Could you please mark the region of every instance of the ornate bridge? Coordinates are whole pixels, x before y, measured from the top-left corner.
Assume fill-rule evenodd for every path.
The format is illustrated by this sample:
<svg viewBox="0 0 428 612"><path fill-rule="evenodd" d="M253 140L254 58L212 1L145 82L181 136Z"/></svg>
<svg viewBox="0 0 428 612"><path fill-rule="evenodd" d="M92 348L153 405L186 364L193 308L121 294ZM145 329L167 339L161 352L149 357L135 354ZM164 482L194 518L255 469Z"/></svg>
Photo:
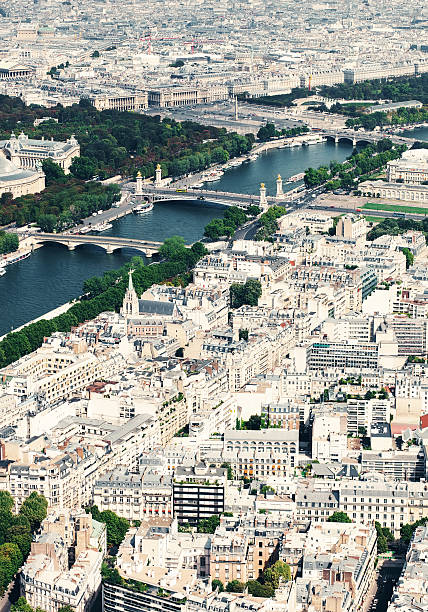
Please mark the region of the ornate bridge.
<svg viewBox="0 0 428 612"><path fill-rule="evenodd" d="M70 250L74 250L76 247L89 244L103 248L107 253L111 253L116 250L124 248L133 249L140 252L149 257L158 252L162 243L135 239L130 239L95 235L63 234L37 233L32 236L38 243L44 243L51 242L65 245Z"/></svg>
<svg viewBox="0 0 428 612"><path fill-rule="evenodd" d="M149 201L154 203L166 200L194 201L200 200L202 204L205 200L208 203L219 204L223 206L236 206L244 209L251 205L259 205L261 196L252 194L243 194L200 189L179 189L175 188L159 187L144 185L144 195L148 197ZM269 204L277 203L277 199L271 196L267 196L267 200Z"/></svg>

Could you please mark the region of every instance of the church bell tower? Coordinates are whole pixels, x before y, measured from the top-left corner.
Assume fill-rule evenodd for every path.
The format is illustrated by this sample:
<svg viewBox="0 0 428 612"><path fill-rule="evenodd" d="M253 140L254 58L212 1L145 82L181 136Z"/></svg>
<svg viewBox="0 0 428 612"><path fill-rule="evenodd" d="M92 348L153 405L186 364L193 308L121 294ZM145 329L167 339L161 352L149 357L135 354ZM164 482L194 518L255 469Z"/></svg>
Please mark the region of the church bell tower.
<svg viewBox="0 0 428 612"><path fill-rule="evenodd" d="M139 303L137 294L133 286L132 276L133 270L129 270L129 281L128 286L123 302L121 313L124 317L128 317L137 316L139 313Z"/></svg>

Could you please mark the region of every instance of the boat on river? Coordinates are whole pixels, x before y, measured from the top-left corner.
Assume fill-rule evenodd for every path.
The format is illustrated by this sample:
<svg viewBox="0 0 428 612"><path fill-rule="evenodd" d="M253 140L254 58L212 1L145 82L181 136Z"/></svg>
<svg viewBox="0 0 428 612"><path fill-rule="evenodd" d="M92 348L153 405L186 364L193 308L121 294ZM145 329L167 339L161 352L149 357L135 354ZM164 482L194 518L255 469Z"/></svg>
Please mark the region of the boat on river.
<svg viewBox="0 0 428 612"><path fill-rule="evenodd" d="M32 252L32 249L23 249L25 250L18 251L4 256L0 263L1 267L22 261L30 256Z"/></svg>
<svg viewBox="0 0 428 612"><path fill-rule="evenodd" d="M139 214L144 214L151 211L154 207L153 203L146 202L143 204L137 205L134 209L134 213Z"/></svg>

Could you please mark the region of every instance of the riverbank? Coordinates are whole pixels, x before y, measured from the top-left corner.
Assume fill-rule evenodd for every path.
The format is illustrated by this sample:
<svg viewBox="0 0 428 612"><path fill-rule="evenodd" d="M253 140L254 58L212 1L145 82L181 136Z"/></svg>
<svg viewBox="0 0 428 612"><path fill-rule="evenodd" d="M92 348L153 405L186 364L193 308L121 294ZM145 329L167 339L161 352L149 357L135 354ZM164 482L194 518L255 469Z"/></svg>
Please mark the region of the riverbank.
<svg viewBox="0 0 428 612"><path fill-rule="evenodd" d="M12 329L8 332L0 336L0 341L4 339L9 333L17 332L19 331L28 325L35 323L42 320L50 320L59 315L63 314L69 310L78 300L75 300L61 305L48 312L47 312L40 316L23 324L16 328Z"/></svg>

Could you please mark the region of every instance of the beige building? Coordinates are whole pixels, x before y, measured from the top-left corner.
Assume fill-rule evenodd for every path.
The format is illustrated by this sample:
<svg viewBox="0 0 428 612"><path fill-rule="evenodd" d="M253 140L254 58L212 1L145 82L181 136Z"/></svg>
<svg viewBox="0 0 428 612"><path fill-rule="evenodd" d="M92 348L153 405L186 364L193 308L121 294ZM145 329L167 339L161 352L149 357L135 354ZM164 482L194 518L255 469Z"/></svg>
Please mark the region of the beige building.
<svg viewBox="0 0 428 612"><path fill-rule="evenodd" d="M148 95L146 91L133 94L113 95L101 94L89 99L96 109L101 111L104 110L137 111L148 108Z"/></svg>
<svg viewBox="0 0 428 612"><path fill-rule="evenodd" d="M410 184L386 182L379 180L361 182L358 188L361 192L363 196L384 198L401 200L411 202L428 202L428 185L416 184L414 185Z"/></svg>
<svg viewBox="0 0 428 612"><path fill-rule="evenodd" d="M214 85L205 87L174 87L168 86L148 91L148 106L171 107L189 105L203 104L220 100L226 100L229 96L229 91L227 86L221 85Z"/></svg>
<svg viewBox="0 0 428 612"><path fill-rule="evenodd" d="M50 612L56 612L61 608L68 605L76 612L85 612L90 610L101 586L101 564L106 551L106 525L93 520L91 516L81 512L74 514L66 510L56 514L51 514L43 521L40 534L36 535L31 547L31 551L21 571L20 580L21 595L25 597L30 606ZM74 560L70 568L69 558Z"/></svg>
<svg viewBox="0 0 428 612"><path fill-rule="evenodd" d="M419 185L428 181L428 149L416 149L404 152L401 158L397 160L392 160L387 163L387 180L392 183L403 182L406 184Z"/></svg>
<svg viewBox="0 0 428 612"><path fill-rule="evenodd" d="M73 135L65 142L58 142L51 140L43 139L30 139L27 135L22 132L18 137L12 132L9 140L0 141L0 147L13 164L27 170L36 170L41 162L48 159L59 165L64 171L68 175L73 158L80 156L80 145Z"/></svg>
<svg viewBox="0 0 428 612"><path fill-rule="evenodd" d="M367 223L364 217L357 216L353 215L346 215L340 217L336 227L336 236L348 239L354 240L365 236L367 232Z"/></svg>
<svg viewBox="0 0 428 612"><path fill-rule="evenodd" d="M38 193L45 188L45 176L40 166L33 170L22 169L7 159L5 155L0 150L0 196L7 193L11 193L13 198L31 194Z"/></svg>

